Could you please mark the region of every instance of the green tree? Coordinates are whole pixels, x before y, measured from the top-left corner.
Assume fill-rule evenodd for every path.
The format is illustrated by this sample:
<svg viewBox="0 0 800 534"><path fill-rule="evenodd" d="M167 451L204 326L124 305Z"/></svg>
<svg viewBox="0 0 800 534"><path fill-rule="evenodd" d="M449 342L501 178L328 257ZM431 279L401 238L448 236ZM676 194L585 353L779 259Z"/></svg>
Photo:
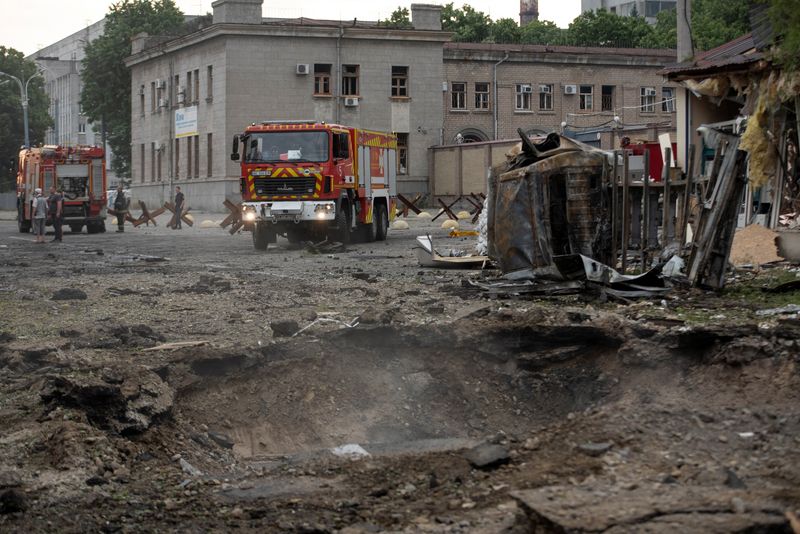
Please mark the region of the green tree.
<svg viewBox="0 0 800 534"><path fill-rule="evenodd" d="M660 11L657 15L652 38L651 48L677 48L677 13L675 9Z"/></svg>
<svg viewBox="0 0 800 534"><path fill-rule="evenodd" d="M565 31L560 28L554 23L550 21L532 21L520 29L520 42L527 44L550 45L559 45L564 43L565 35Z"/></svg>
<svg viewBox="0 0 800 534"><path fill-rule="evenodd" d="M588 11L575 18L568 28L568 37L571 44L578 46L601 46L634 47L645 45L652 40L653 28L641 17L633 17L619 16L602 9L595 11Z"/></svg>
<svg viewBox="0 0 800 534"><path fill-rule="evenodd" d="M508 18L503 18L492 23L490 27L490 34L486 42L501 43L520 43L520 28L515 20Z"/></svg>
<svg viewBox="0 0 800 534"><path fill-rule="evenodd" d="M749 24L749 0L693 0L692 5L691 19L692 35L696 51L708 50L732 40L750 31ZM798 7L796 0L794 2L790 1L786 4L792 4L795 11Z"/></svg>
<svg viewBox="0 0 800 534"><path fill-rule="evenodd" d="M388 19L379 21L379 25L384 27L398 29L408 29L413 28L410 18L410 14L408 8L402 7L398 7L391 15Z"/></svg>
<svg viewBox="0 0 800 534"><path fill-rule="evenodd" d="M797 70L800 66L800 12L796 0L770 0L768 11L777 40L775 51L775 60L789 70ZM768 0L760 0L764 3Z"/></svg>
<svg viewBox="0 0 800 534"><path fill-rule="evenodd" d="M453 32L452 40L459 42L472 42L476 43L485 41L490 37L492 22L490 17L483 12L477 11L468 4L464 4L462 9L454 8L453 3L449 3L442 7L441 19L443 30Z"/></svg>
<svg viewBox="0 0 800 534"><path fill-rule="evenodd" d="M24 141L24 124L19 85L7 76L0 76L0 191L10 190L15 182L15 176L12 172L12 163L16 158ZM46 131L53 123L48 111L49 99L43 88L43 78L37 74L37 65L31 61L26 60L21 52L14 49L0 46L0 71L14 76L21 80L23 84L30 79L28 86L28 112L29 136L31 145L42 144Z"/></svg>
<svg viewBox="0 0 800 534"><path fill-rule="evenodd" d="M115 155L112 164L114 171L121 176L129 176L131 155L131 77L129 69L124 65L124 59L131 54L131 38L138 33L145 32L151 35L172 35L180 33L184 23L184 16L172 0L121 0L112 5L106 16L104 34L87 45L85 50L86 56L82 63L81 75L83 86L81 97L81 105L88 119L98 127L105 127L107 140Z"/></svg>

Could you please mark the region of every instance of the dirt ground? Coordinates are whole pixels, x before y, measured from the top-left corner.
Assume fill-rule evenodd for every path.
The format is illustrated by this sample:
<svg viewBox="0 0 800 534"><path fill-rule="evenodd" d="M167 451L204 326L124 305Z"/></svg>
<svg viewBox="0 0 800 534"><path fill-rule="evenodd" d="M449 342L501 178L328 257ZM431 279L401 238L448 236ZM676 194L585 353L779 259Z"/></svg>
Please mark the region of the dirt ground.
<svg viewBox="0 0 800 534"><path fill-rule="evenodd" d="M222 217L197 215L195 227L173 232L162 225L94 235L66 233L62 244L36 245L8 219L0 224L0 532L254 531L259 532L800 532L800 320L797 313L765 315L757 311L800 303L800 293L768 294L760 288L799 278L798 269L783 265L759 271L736 271L723 294L677 287L665 297L624 303L604 301L596 295L489 298L465 282L498 273L420 268L412 251L415 236L430 233L437 248L467 247L473 238L449 238L438 222L409 218L410 230L391 230L387 242L350 245L345 252L292 248L284 239L264 253L253 250L249 233L231 236L219 228L199 228L200 221Z"/></svg>

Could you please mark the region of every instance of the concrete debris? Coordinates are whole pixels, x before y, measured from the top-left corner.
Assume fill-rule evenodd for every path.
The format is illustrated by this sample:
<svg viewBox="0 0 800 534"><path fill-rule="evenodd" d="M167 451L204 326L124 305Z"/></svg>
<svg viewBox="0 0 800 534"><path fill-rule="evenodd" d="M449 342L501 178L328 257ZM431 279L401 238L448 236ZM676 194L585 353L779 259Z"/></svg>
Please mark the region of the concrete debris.
<svg viewBox="0 0 800 534"><path fill-rule="evenodd" d="M179 464L182 470L189 475L195 477L199 477L203 475L202 471L198 469L191 464L183 458L179 458Z"/></svg>
<svg viewBox="0 0 800 534"><path fill-rule="evenodd" d="M483 443L465 452L464 456L473 467L484 470L491 470L508 463L511 459L509 451L506 447L500 445L488 443Z"/></svg>
<svg viewBox="0 0 800 534"><path fill-rule="evenodd" d="M346 444L330 449L330 452L336 456L356 459L370 456L370 453L359 444Z"/></svg>

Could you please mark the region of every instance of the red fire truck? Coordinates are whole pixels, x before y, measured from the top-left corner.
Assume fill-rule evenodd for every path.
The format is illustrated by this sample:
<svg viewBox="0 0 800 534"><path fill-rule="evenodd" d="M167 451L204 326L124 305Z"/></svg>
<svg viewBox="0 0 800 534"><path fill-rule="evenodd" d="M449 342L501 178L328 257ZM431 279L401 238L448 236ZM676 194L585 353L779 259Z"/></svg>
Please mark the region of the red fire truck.
<svg viewBox="0 0 800 534"><path fill-rule="evenodd" d="M42 147L23 149L19 154L17 177L17 203L19 232L28 233L31 227L31 201L35 189L40 187L46 196L50 187L54 185L62 191L64 195L62 209L65 224L74 232L80 232L85 224L88 233L105 232L106 204L106 177L104 151L102 147L84 146L71 147L47 145Z"/></svg>
<svg viewBox="0 0 800 534"><path fill-rule="evenodd" d="M264 250L281 234L291 242L326 238L346 243L356 236L366 241L384 240L395 211L397 141L394 135L334 124L310 121L276 121L250 125L241 135L234 136L231 160L241 162L242 217L245 229L251 231L255 249Z"/></svg>

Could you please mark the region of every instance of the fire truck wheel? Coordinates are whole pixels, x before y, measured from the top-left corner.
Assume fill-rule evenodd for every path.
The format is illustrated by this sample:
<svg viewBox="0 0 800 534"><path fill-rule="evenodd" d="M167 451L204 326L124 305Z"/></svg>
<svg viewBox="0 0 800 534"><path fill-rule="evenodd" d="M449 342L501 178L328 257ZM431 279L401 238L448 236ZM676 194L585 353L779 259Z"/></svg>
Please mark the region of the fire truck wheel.
<svg viewBox="0 0 800 534"><path fill-rule="evenodd" d="M349 244L351 235L350 228L350 222L349 205L343 202L344 209L339 209L336 214L336 224L337 228L335 234L335 239L344 244Z"/></svg>
<svg viewBox="0 0 800 534"><path fill-rule="evenodd" d="M377 223L375 234L376 240L381 241L385 241L388 233L388 215L386 207L384 204L377 205L374 217Z"/></svg>
<svg viewBox="0 0 800 534"><path fill-rule="evenodd" d="M252 233L254 248L257 250L267 250L269 241L269 236L266 228L262 225L256 224L253 229Z"/></svg>

